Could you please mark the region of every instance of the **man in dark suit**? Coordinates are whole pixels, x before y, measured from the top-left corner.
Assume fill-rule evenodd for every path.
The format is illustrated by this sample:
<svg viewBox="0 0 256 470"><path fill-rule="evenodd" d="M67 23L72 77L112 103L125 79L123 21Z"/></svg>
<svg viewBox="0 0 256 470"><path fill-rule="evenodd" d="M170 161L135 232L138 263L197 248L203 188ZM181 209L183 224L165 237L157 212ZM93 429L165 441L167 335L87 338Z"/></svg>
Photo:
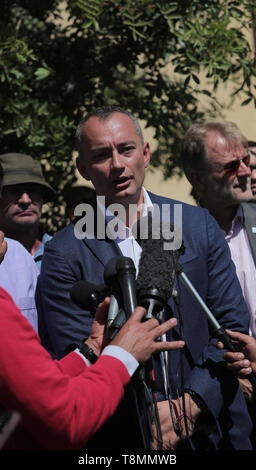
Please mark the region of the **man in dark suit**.
<svg viewBox="0 0 256 470"><path fill-rule="evenodd" d="M247 141L234 123L223 121L211 121L193 125L187 132L182 142L182 160L185 173L193 187L193 191L201 207L205 207L217 221L229 245L232 257L244 296L251 314L250 331L252 335L256 337L256 298L255 294L256 272L255 256L256 252L256 215L254 203L250 202L252 198L250 175L250 158Z"/></svg>
<svg viewBox="0 0 256 470"><path fill-rule="evenodd" d="M182 210L182 236L186 250L180 257L180 263L184 271L223 327L248 333L249 313L244 300L226 242L215 220L209 214L207 210L194 207L147 192L143 186L145 171L150 161L150 146L144 141L138 121L129 113L117 107L103 107L89 114L79 125L77 131L77 146L79 153L76 166L84 179L91 180L99 197L93 211L87 210L86 227L79 221L75 221L54 236L46 246L38 290L39 330L44 345L58 357L63 356L67 347L73 343L78 343L89 334L93 315L70 302L70 290L74 283L83 279L99 285L103 282L104 267L111 258L122 255L131 257L138 268L141 249L131 232L131 227L140 215L153 209L153 214L159 210L160 218L167 206L170 210L170 222L176 224L174 214L175 206L181 204ZM181 444L204 449L215 448L249 449L251 445L249 439L251 425L243 395L239 388L237 380L227 373L221 352L215 346L215 340L210 335L208 321L200 307L177 277L176 286L179 302L175 303L171 297L164 315L177 317L180 325L168 338L178 338L183 330L185 342L184 354L174 353L168 355L168 376L171 384L168 389L158 356L154 361L155 386L165 448L175 448ZM127 401L118 410L106 429L91 442L91 448L102 449L142 449L137 430L138 426L132 419L132 411ZM207 432L199 433L196 425L207 416ZM103 234L100 214L104 213L105 222ZM82 216L81 207L77 207L76 215ZM120 209L119 219L115 218L115 211ZM115 224L118 224L118 234L115 233ZM184 437L192 438L184 443ZM153 447L157 448L155 437Z"/></svg>

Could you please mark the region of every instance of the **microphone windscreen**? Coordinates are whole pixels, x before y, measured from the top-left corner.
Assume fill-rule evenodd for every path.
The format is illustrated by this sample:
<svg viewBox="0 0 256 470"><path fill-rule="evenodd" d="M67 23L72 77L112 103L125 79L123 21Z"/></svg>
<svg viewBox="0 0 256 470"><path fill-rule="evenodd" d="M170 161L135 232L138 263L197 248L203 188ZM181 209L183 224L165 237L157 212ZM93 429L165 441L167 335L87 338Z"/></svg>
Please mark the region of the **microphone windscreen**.
<svg viewBox="0 0 256 470"><path fill-rule="evenodd" d="M159 240L149 240L144 244L139 263L139 273L136 281L137 291L139 296L140 291L148 291L157 289L164 302L167 303L172 294L175 276L175 268L174 259L170 252L162 249L162 245Z"/></svg>
<svg viewBox="0 0 256 470"><path fill-rule="evenodd" d="M140 219L132 229L133 234L141 246L142 250L139 265L139 272L136 283L137 286L138 300L141 293L157 291L161 299L163 304L166 304L172 295L175 276L175 264L177 253L172 250L164 250L164 241L171 239L173 229L173 225L168 222L162 221L149 215Z"/></svg>

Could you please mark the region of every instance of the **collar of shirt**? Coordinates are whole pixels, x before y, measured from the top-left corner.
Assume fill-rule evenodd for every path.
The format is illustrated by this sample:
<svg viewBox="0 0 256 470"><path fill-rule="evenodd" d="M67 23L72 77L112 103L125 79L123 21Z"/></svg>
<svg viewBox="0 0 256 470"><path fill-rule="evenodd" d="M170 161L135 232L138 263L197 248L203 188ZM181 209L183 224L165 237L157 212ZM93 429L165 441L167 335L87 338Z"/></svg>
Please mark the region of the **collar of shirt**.
<svg viewBox="0 0 256 470"><path fill-rule="evenodd" d="M231 227L228 233L225 233L225 239L228 241L239 233L241 229L243 229L244 222L244 218L243 211L241 206L239 206L234 218L233 218Z"/></svg>
<svg viewBox="0 0 256 470"><path fill-rule="evenodd" d="M112 239L117 243L119 248L123 255L132 259L134 263L136 270L138 276L139 264L140 256L142 251L141 247L137 241L134 237L130 228L126 226L124 222L105 207L99 199L98 202L98 208L104 214L108 230L112 235ZM153 205L147 191L143 187L144 201L142 213L142 217L147 215L149 210L153 211Z"/></svg>
<svg viewBox="0 0 256 470"><path fill-rule="evenodd" d="M45 243L52 239L52 236L46 233L45 233L42 238L42 242L33 256L34 260L37 260L38 257L42 257L44 249Z"/></svg>
<svg viewBox="0 0 256 470"><path fill-rule="evenodd" d="M108 225L108 229L111 234L113 239L118 243L128 238L134 238L132 234L131 228L126 226L126 225L122 219L115 215L109 209L105 207L100 198L97 198L97 209L101 211L105 216L106 224ZM153 209L153 205L146 189L143 186L144 204L143 203L142 217L147 215L148 211ZM112 220L116 223L111 224ZM114 230L116 226L117 230ZM116 234L118 229L118 235Z"/></svg>

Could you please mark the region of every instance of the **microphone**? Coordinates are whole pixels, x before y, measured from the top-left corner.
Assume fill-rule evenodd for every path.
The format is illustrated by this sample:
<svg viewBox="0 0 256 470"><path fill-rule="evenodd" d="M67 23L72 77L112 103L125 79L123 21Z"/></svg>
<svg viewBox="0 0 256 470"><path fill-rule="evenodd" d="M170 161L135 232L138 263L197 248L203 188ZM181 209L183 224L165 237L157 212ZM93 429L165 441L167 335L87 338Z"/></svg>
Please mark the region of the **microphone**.
<svg viewBox="0 0 256 470"><path fill-rule="evenodd" d="M172 226L169 222L160 221L159 219L153 219L151 215L139 220L132 229L134 236L136 235L138 243L142 246L142 251L139 263L139 273L137 279L137 293L138 303L147 309L146 319L151 318L158 314L168 302L174 291L174 285L176 265L177 260L180 254L180 250L168 250L164 249L164 243L166 239L163 234L169 233Z"/></svg>
<svg viewBox="0 0 256 470"><path fill-rule="evenodd" d="M124 324L129 316L132 314L137 304L136 300L135 279L136 270L133 261L129 258L120 256L111 259L105 267L104 272L104 280L111 292L110 299L110 304L108 314L108 320L107 324L108 330L108 335L111 341Z"/></svg>
<svg viewBox="0 0 256 470"><path fill-rule="evenodd" d="M127 319L131 316L135 309L137 305L136 290L135 286L136 270L134 263L132 259L128 257L120 257L116 263L116 271L119 282L122 292L124 309L126 313Z"/></svg>
<svg viewBox="0 0 256 470"><path fill-rule="evenodd" d="M103 301L106 297L110 295L109 288L104 284L97 285L85 280L81 280L73 285L70 291L70 296L73 302L78 306L83 309L91 311L91 313L95 314L99 303Z"/></svg>
<svg viewBox="0 0 256 470"><path fill-rule="evenodd" d="M117 316L121 306L120 291L120 287L117 280L116 263L118 259L122 258L121 256L110 259L104 269L104 282L108 287L110 291L110 303L108 313L107 327L110 328Z"/></svg>

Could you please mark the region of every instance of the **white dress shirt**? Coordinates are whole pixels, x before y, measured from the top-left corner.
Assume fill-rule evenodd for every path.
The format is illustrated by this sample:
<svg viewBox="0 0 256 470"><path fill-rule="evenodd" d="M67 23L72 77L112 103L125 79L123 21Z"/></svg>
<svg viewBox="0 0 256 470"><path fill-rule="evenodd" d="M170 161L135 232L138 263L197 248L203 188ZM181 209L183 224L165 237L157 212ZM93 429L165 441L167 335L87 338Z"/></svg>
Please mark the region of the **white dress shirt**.
<svg viewBox="0 0 256 470"><path fill-rule="evenodd" d="M131 228L126 226L124 222L119 218L114 216L112 212L106 209L106 221L109 227L110 232L112 232L112 235L119 247L123 255L132 259L134 263L136 271L138 275L138 269L140 256L142 250L139 244L133 236ZM144 199L144 203L141 217L146 216L149 210L153 211L153 205L149 196L145 188L143 188ZM97 203L99 205L96 207L104 213L105 213L105 208L99 200ZM115 219L115 226L112 226L108 223ZM118 236L115 234L118 230ZM116 229L114 232L114 228Z"/></svg>

